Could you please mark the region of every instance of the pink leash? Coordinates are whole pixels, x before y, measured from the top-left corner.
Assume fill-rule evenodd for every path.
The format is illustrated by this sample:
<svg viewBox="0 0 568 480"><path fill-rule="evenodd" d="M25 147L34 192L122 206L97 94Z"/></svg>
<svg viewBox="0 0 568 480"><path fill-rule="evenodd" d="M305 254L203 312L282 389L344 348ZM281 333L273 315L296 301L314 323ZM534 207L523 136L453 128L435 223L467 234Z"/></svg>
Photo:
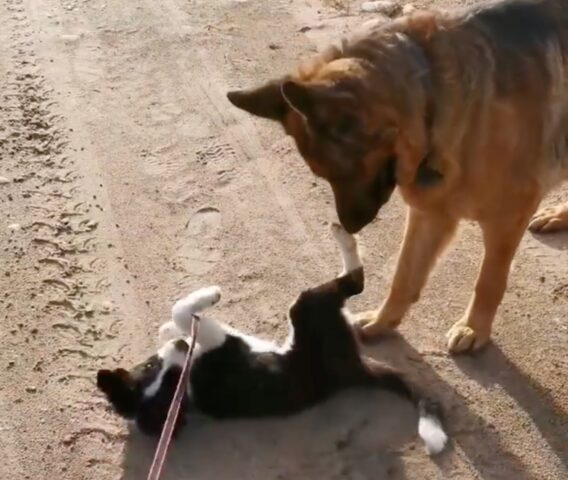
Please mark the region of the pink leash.
<svg viewBox="0 0 568 480"><path fill-rule="evenodd" d="M186 388L188 374L192 359L199 327L199 317L192 314L192 320L191 331L192 339L180 377L168 413L156 450L150 470L148 474L147 480L159 480L161 475L172 436L183 398L185 388Z"/></svg>

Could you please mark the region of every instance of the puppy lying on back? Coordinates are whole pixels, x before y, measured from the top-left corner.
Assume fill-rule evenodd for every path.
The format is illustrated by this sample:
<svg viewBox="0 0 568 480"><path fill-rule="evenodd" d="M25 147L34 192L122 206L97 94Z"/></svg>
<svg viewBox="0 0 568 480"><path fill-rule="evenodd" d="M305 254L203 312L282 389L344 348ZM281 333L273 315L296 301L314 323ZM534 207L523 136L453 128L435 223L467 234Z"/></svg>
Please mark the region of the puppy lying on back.
<svg viewBox="0 0 568 480"><path fill-rule="evenodd" d="M345 303L348 298L362 292L364 287L364 274L355 239L340 226L334 223L332 231L340 247L344 268L340 276L330 282L302 292L289 311L291 325L288 340L281 346L249 336L207 317L200 317L198 335L186 393L176 431L184 424L183 414L190 406L207 415L218 419L286 416L314 406L342 390L350 388L386 389L412 402L419 411L419 435L424 440L428 453L435 454L443 450L448 439L441 425L439 404L426 399L394 369L362 355L346 316ZM189 334L192 316L220 301L220 288L208 287L197 291L178 301L172 309L173 320L160 327L160 339L163 345L156 354L132 369L99 370L96 383L119 415L135 421L144 433L157 435L161 432L190 343Z"/></svg>

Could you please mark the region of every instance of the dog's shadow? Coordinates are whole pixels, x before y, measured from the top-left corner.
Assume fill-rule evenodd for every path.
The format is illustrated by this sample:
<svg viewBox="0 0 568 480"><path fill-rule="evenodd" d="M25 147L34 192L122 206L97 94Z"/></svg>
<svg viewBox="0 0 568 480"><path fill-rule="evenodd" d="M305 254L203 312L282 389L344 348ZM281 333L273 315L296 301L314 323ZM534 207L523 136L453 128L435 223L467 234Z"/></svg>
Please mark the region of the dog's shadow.
<svg viewBox="0 0 568 480"><path fill-rule="evenodd" d="M426 387L427 391L441 400L446 407L448 432L453 442L447 451L430 461L422 451L421 443L416 434L417 416L411 406L394 396L385 393L349 392L311 410L285 419L216 422L199 416L191 417L185 430L173 444L168 456L164 478L169 480L194 479L238 480L259 478L264 480L306 478L311 480L348 479L379 479L400 480L419 478L464 478L538 480L527 473L520 459L509 452L502 442L498 431L470 409L468 402L437 374L432 366L420 360L421 355L400 337L396 336L366 350L374 357L385 360L411 373L410 377ZM559 419L555 404L548 395L531 386L531 381L510 362L497 347L492 346L474 358L456 358L459 369L481 384L499 384L531 417L543 436L562 462L568 464L566 424ZM129 437L124 457L123 480L137 480L146 476L157 442L134 432Z"/></svg>
<svg viewBox="0 0 568 480"><path fill-rule="evenodd" d="M542 437L564 466L568 466L568 416L566 412L566 406L559 405L549 393L533 379L524 374L518 367L507 358L498 346L491 344L476 358L460 357L456 359L456 364L464 373L484 387L501 387L531 419Z"/></svg>
<svg viewBox="0 0 568 480"><path fill-rule="evenodd" d="M568 251L568 232L558 232L553 234L539 234L537 233L531 234L532 239L533 239L544 245L549 248L560 251Z"/></svg>
<svg viewBox="0 0 568 480"><path fill-rule="evenodd" d="M452 454L439 456L435 461L446 478L458 477L463 467L459 464L470 464L474 472L465 473L465 478L481 478L485 480L506 479L513 478L517 480L541 480L528 473L520 458L514 455L504 446L499 433L495 427L473 411L468 405L468 401L457 393L454 388L439 376L431 365L421 360L421 355L400 337L396 335L392 340L367 349L373 357L393 362L401 366L437 397L441 399L446 408L448 432L455 448ZM472 357L459 356L446 360L454 362L463 373L483 387L500 386L532 420L544 439L563 465L568 465L568 419L549 394L545 392L511 362L496 345L491 344L482 352ZM456 457L457 449L461 450L461 460ZM384 343L390 343L388 348L383 347Z"/></svg>

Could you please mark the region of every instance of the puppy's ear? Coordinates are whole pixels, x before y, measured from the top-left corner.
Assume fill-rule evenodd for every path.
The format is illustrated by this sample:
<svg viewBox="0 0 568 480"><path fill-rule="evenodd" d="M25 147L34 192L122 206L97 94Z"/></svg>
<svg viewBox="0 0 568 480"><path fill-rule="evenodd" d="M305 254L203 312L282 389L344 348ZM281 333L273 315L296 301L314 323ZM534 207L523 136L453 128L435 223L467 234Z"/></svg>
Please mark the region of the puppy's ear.
<svg viewBox="0 0 568 480"><path fill-rule="evenodd" d="M282 121L287 112L287 105L282 94L282 87L283 79L269 82L257 88L237 91L232 91L227 93L228 100L236 107L256 116L278 121Z"/></svg>
<svg viewBox="0 0 568 480"><path fill-rule="evenodd" d="M118 413L124 417L129 418L134 415L137 403L136 396L131 380L130 375L126 370L120 368L113 370L99 370L97 374L97 386L107 397L109 401Z"/></svg>
<svg viewBox="0 0 568 480"><path fill-rule="evenodd" d="M125 369L117 368L119 369L111 370L103 369L98 371L97 376L97 387L104 393L108 394L119 389L129 389L129 374Z"/></svg>

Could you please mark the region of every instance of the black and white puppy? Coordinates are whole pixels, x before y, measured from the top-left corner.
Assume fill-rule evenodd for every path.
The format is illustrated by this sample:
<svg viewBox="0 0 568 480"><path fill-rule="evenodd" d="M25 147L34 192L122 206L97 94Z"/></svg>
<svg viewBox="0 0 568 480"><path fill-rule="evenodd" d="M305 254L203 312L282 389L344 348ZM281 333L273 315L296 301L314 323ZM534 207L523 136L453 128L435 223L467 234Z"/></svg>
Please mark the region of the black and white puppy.
<svg viewBox="0 0 568 480"><path fill-rule="evenodd" d="M376 388L391 391L411 401L419 410L419 435L424 441L429 454L441 452L448 440L442 427L439 404L424 397L394 369L362 355L348 319L345 303L348 298L362 292L364 287L364 274L355 238L335 223L332 230L342 253L343 271L336 279L301 293L288 312L291 325L288 340L281 346L244 334L209 317L201 316L196 346L181 414L176 430L184 424L184 413L191 407L214 418L246 418L289 415L318 404L341 390L352 388ZM124 369L100 370L97 376L97 386L106 396L118 414L135 421L141 430L148 434L159 434L165 421L190 342L188 338L192 316L216 304L220 299L219 287L209 287L194 292L176 303L172 310L173 320L160 327L161 347L157 353L129 371Z"/></svg>

